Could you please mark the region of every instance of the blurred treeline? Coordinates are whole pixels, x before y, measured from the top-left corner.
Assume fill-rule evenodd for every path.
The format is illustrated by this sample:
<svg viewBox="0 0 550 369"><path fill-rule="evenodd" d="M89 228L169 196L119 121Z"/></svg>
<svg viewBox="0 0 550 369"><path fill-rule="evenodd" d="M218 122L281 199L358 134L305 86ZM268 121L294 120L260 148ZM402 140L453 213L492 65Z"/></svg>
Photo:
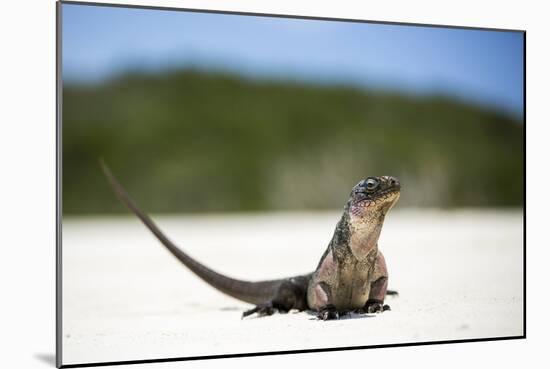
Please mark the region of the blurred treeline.
<svg viewBox="0 0 550 369"><path fill-rule="evenodd" d="M400 206L468 207L475 206L522 206L523 199L523 124L507 115L440 97L413 97L377 91L367 91L341 86L325 86L247 79L225 74L181 70L154 74L129 73L100 84L65 84L63 91L63 209L65 214L125 212L108 186L99 168L98 158L103 157L135 200L148 212L191 212L342 208L351 189L361 178L371 175L394 175L400 177L403 186Z"/></svg>

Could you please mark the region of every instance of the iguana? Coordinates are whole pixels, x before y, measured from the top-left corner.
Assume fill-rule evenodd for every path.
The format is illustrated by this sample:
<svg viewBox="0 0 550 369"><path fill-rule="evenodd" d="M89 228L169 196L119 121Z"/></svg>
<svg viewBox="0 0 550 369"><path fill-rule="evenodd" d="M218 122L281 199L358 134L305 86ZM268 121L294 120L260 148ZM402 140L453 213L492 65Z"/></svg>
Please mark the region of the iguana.
<svg viewBox="0 0 550 369"><path fill-rule="evenodd" d="M321 320L338 319L342 314L354 311L360 313L377 313L390 309L384 302L385 294L396 294L396 291L387 291L388 275L385 260L378 248L378 240L386 214L395 205L400 195L400 184L397 178L389 176L369 177L360 181L352 190L328 247L322 256L315 271L311 273L294 277L275 280L252 282L234 279L221 274L196 261L170 241L147 214L141 211L114 176L106 165L101 161L102 168L109 182L117 196L143 223L172 254L200 278L223 293L256 306L241 315L245 317L255 313L259 316L272 315L275 311L286 312L292 309L314 311Z"/></svg>

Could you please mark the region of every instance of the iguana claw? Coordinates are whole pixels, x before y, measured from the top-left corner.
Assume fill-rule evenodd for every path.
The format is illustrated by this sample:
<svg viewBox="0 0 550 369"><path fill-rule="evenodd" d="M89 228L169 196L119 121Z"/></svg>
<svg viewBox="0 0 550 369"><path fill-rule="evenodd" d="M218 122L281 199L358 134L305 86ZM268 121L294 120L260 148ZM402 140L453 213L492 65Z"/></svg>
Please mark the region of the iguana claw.
<svg viewBox="0 0 550 369"><path fill-rule="evenodd" d="M359 309L356 310L357 313L366 314L381 313L385 311L391 310L390 306L380 301L367 301L367 302L363 308Z"/></svg>
<svg viewBox="0 0 550 369"><path fill-rule="evenodd" d="M327 305L319 310L317 314L317 317L322 320L326 321L327 320L336 320L340 317L338 312L334 306L335 305Z"/></svg>
<svg viewBox="0 0 550 369"><path fill-rule="evenodd" d="M244 318L255 313L260 317L265 316L269 316L274 314L276 310L273 306L271 302L266 303L260 304L253 308L242 313L242 318Z"/></svg>

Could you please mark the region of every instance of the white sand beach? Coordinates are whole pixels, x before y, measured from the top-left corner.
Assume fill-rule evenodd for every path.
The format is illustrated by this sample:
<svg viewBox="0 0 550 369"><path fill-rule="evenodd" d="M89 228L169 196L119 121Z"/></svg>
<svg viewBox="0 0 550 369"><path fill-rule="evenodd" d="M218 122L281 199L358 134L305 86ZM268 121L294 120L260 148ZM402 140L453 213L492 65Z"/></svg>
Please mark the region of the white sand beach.
<svg viewBox="0 0 550 369"><path fill-rule="evenodd" d="M320 321L307 312L274 315L270 317L241 319L241 312L251 306L219 293L196 277L171 255L164 248L137 219L132 217L67 217L63 223L63 364L183 357L258 352L511 336L523 335L523 236L521 211L471 210L450 211L394 209L388 216L378 245L386 257L390 275L390 288L399 290L400 296L386 299L392 310L379 315L351 316L335 321ZM189 216L152 216L173 241L195 258L216 270L233 277L255 280L285 277L313 271L331 237L340 212Z"/></svg>

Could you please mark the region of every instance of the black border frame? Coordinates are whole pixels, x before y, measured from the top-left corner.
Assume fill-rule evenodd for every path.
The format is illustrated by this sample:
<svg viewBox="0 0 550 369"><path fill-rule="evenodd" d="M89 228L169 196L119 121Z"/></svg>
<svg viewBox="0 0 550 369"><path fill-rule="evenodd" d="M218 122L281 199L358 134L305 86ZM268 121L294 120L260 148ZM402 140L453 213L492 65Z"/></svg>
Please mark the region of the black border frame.
<svg viewBox="0 0 550 369"><path fill-rule="evenodd" d="M101 366L156 363L244 357L326 352L396 347L426 346L430 345L483 342L526 339L527 324L526 243L526 99L526 52L527 30L432 24L383 21L284 14L276 14L204 9L123 4L57 0L56 5L56 368L77 368ZM523 331L523 335L452 340L413 342L405 343L311 349L213 355L120 361L110 362L98 362L62 365L62 148L62 93L63 89L62 70L62 4L68 4L101 7L107 7L186 12L237 15L276 18L362 23L422 27L508 32L518 32L523 34L523 163Z"/></svg>

